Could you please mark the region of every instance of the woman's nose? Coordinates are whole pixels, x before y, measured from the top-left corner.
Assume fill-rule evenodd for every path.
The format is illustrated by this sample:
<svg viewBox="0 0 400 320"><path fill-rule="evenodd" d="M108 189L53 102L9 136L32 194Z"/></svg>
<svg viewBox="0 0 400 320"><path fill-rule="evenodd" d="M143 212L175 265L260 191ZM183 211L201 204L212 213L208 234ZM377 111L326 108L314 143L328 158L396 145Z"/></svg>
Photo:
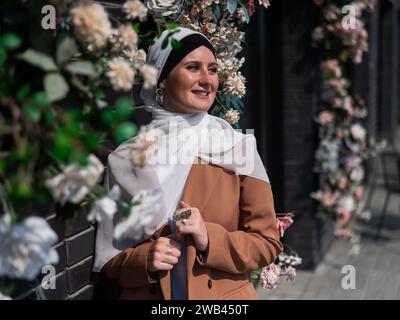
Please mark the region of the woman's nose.
<svg viewBox="0 0 400 320"><path fill-rule="evenodd" d="M210 75L208 70L207 69L205 70L202 69L200 73L199 79L199 83L205 85L211 85L212 81L212 75Z"/></svg>

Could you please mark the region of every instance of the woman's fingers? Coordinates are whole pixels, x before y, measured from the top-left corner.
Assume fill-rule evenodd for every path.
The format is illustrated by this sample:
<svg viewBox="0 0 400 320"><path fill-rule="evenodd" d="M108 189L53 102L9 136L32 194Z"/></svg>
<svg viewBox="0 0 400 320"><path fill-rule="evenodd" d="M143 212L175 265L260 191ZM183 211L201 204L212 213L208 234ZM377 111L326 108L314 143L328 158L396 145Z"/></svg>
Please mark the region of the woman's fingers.
<svg viewBox="0 0 400 320"><path fill-rule="evenodd" d="M154 269L155 271L164 270L171 270L173 268L173 264L171 264L159 261L155 261L154 264Z"/></svg>
<svg viewBox="0 0 400 320"><path fill-rule="evenodd" d="M183 201L180 201L180 204L181 208L190 208L190 205Z"/></svg>

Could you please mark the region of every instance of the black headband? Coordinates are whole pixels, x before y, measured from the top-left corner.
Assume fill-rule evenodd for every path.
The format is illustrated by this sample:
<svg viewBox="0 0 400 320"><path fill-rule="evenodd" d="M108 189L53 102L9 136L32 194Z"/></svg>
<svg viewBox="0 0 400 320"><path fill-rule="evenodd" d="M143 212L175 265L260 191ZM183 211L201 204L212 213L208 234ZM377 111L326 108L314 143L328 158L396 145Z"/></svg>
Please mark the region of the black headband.
<svg viewBox="0 0 400 320"><path fill-rule="evenodd" d="M159 79L158 83L160 83L173 69L187 54L201 46L205 46L212 52L215 58L215 50L211 43L203 36L199 34L195 33L188 36L180 40L180 48L173 48L170 53L164 66Z"/></svg>

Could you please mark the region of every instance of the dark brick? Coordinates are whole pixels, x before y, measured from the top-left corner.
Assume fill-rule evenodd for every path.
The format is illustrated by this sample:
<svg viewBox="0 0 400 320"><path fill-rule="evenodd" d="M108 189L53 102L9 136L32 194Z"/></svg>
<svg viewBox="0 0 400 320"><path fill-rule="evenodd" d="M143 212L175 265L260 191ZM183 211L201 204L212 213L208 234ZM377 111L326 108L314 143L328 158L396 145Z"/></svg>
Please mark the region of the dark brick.
<svg viewBox="0 0 400 320"><path fill-rule="evenodd" d="M57 265L55 265L56 273L58 273L65 269L66 265L66 246L64 242L63 242L59 244L54 248L56 249L59 256L59 261Z"/></svg>
<svg viewBox="0 0 400 320"><path fill-rule="evenodd" d="M81 260L93 254L94 250L95 230L93 226L89 226L91 227L86 230L82 231L82 232L71 237L65 239L67 256L67 266L71 266Z"/></svg>
<svg viewBox="0 0 400 320"><path fill-rule="evenodd" d="M52 214L46 218L51 227L56 233L58 237L59 241L61 241L64 239L65 235L65 223L62 217L57 217L55 213Z"/></svg>
<svg viewBox="0 0 400 320"><path fill-rule="evenodd" d="M78 211L72 218L65 220L65 237L69 237L88 228L91 224L91 223L87 221L88 208L86 206L82 206L76 211Z"/></svg>
<svg viewBox="0 0 400 320"><path fill-rule="evenodd" d="M81 289L73 294L69 295L68 294L67 300L92 300L93 298L93 285L87 285Z"/></svg>
<svg viewBox="0 0 400 320"><path fill-rule="evenodd" d="M66 298L67 294L67 281L66 272L63 272L55 276L56 283L55 284L55 289L45 289L41 287L38 287L36 291L37 291L37 295L39 299L41 299L41 295L40 290L43 294L45 299L50 300L62 300Z"/></svg>
<svg viewBox="0 0 400 320"><path fill-rule="evenodd" d="M91 281L91 273L93 261L93 257L91 256L87 258L70 267L66 268L68 288L68 293L71 294L77 291L86 285Z"/></svg>

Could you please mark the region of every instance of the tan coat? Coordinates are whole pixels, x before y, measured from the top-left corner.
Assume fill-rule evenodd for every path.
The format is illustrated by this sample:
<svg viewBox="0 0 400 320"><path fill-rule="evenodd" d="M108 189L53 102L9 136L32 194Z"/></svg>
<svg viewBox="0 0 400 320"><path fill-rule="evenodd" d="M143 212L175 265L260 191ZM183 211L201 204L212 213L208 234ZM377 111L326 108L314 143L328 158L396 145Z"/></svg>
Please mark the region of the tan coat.
<svg viewBox="0 0 400 320"><path fill-rule="evenodd" d="M188 204L199 209L205 222L209 238L209 252L205 263L197 253L192 238L188 238L187 257L187 271L188 299L259 299L250 279L250 271L271 264L283 248L279 240L279 233L277 228L272 191L270 185L263 181L252 177L237 175L218 166L198 163L192 165L182 198ZM159 281L155 283L147 275L147 255L152 242L159 237L169 234L169 226L162 227L149 239L133 248L125 250L106 263L102 270L109 278L115 280L123 290L120 299L171 299L170 272L166 271L159 272Z"/></svg>

